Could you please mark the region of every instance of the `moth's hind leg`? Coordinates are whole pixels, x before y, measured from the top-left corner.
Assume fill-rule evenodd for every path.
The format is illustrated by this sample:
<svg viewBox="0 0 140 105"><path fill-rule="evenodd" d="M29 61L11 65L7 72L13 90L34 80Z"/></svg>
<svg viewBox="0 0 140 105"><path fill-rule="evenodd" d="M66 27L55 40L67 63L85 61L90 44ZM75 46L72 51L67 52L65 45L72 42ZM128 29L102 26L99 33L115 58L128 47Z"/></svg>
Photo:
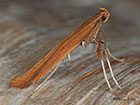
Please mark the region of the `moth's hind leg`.
<svg viewBox="0 0 140 105"><path fill-rule="evenodd" d="M106 50L110 57L117 61L124 61L124 59L117 58L111 54L110 50L106 47L105 41L103 36L100 30L98 33L98 34L102 40L102 42L106 48Z"/></svg>
<svg viewBox="0 0 140 105"><path fill-rule="evenodd" d="M105 79L110 90L113 91L109 82L107 76L104 64L103 52L102 51L101 42L99 40L98 44L97 51L99 58L100 58L103 71Z"/></svg>
<svg viewBox="0 0 140 105"><path fill-rule="evenodd" d="M121 87L118 83L114 76L113 72L109 59L108 54L112 56L110 57L113 57L115 60L120 61L122 60L120 59L119 59L111 55L111 54L106 46L104 39L100 31L99 34L102 40L102 42L104 46L105 55L108 66L112 77L117 86L121 89Z"/></svg>
<svg viewBox="0 0 140 105"><path fill-rule="evenodd" d="M117 58L111 54L111 53L107 47L107 51L110 57L111 57L115 60L121 62L125 60L123 59Z"/></svg>

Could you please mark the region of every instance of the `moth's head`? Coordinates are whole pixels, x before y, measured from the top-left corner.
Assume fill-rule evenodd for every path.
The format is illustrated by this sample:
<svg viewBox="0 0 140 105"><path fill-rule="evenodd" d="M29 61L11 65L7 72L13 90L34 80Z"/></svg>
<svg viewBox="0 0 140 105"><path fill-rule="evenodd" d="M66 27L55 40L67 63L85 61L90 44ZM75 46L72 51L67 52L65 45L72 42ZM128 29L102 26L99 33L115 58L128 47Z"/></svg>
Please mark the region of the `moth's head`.
<svg viewBox="0 0 140 105"><path fill-rule="evenodd" d="M101 13L102 15L101 20L102 18L102 22L106 22L108 19L110 15L110 14L107 9L103 8L100 8Z"/></svg>

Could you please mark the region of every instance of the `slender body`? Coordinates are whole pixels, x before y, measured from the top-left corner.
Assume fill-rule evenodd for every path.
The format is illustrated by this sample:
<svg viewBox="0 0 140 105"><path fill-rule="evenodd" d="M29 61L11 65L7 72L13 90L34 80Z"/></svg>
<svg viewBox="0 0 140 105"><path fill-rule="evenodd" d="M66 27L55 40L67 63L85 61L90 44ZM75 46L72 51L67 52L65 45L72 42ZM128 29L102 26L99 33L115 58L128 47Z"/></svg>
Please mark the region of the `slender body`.
<svg viewBox="0 0 140 105"><path fill-rule="evenodd" d="M15 78L10 81L10 86L18 88L26 88L30 86L32 84L39 80L47 74L60 62L73 50L79 45L82 44L82 48L83 46L85 48L88 43L92 42L101 45L98 43L102 41L101 40L96 38L100 31L101 24L107 21L110 14L109 13L105 8L101 8L100 12L98 13L94 16L89 19L77 29L68 36L60 43L53 49L43 58L35 65L33 67L23 74L22 75ZM101 46L98 46L98 51L99 57L102 61L103 58L101 52Z"/></svg>

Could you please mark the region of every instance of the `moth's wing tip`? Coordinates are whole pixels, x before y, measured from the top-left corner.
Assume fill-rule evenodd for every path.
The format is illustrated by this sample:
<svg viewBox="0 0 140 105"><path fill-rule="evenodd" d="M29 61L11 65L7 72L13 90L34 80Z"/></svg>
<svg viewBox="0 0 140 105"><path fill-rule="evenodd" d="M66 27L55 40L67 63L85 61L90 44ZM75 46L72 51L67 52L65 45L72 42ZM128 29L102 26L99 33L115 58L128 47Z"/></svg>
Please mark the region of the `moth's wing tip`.
<svg viewBox="0 0 140 105"><path fill-rule="evenodd" d="M23 89L23 88L27 88L33 83L29 83L28 81L21 79L23 78L17 77L13 79L12 79L9 84L11 88L12 87Z"/></svg>

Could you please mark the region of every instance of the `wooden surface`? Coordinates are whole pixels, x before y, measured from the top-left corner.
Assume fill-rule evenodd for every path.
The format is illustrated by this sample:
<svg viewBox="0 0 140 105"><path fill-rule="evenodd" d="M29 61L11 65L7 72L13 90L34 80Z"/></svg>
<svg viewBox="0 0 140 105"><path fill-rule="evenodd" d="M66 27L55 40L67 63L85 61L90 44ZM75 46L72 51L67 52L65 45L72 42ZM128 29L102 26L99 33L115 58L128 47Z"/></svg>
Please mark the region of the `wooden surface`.
<svg viewBox="0 0 140 105"><path fill-rule="evenodd" d="M117 0L116 2L109 0L103 1L99 0L95 1L87 0L86 2L83 0L68 0L70 1L62 0L61 1L55 0L43 0L39 2L36 0L11 0L0 0L0 105L131 105L140 105L140 36L140 6L139 8L140 3L139 0L134 0L130 2L129 0L121 1L123 0ZM9 87L9 83L11 79L23 73L30 68L70 33L86 20L93 15L98 12L101 7L107 8L110 11L111 15L107 23L103 24L102 31L108 46L114 56L125 59L125 62L118 62L111 59L111 63L113 68L114 75L123 89L119 90L112 79L109 73L109 71L107 68L108 76L109 80L113 88L114 92L112 94L105 81L101 66L97 56L95 47L93 45L94 51L90 51L89 45L87 49L83 50L80 46L73 51L71 55L72 62L66 58L55 73L41 88L38 92L29 97L29 94L42 82L45 77L41 80L26 89L18 89Z"/></svg>

